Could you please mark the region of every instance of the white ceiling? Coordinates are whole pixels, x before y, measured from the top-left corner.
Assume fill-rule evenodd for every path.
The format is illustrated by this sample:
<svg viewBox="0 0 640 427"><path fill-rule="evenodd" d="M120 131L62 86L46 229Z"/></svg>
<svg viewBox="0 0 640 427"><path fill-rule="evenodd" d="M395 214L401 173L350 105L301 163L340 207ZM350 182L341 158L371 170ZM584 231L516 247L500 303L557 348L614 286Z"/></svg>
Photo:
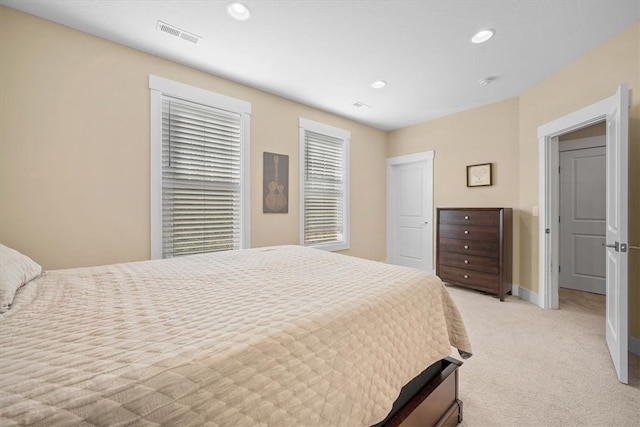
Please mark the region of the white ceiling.
<svg viewBox="0 0 640 427"><path fill-rule="evenodd" d="M275 94L385 130L391 130L517 96L593 48L640 19L640 0L447 0L403 1L343 0L245 0L252 17L246 22L233 21L225 12L227 1L187 0L0 0L0 4ZM158 19L204 38L197 45L156 30ZM469 40L475 32L485 28L496 29L496 36L486 44L474 45ZM386 80L389 84L383 89L372 89L369 84L378 79ZM481 86L477 81L488 76L498 77L492 85ZM370 105L371 109L356 108L353 104L358 101Z"/></svg>

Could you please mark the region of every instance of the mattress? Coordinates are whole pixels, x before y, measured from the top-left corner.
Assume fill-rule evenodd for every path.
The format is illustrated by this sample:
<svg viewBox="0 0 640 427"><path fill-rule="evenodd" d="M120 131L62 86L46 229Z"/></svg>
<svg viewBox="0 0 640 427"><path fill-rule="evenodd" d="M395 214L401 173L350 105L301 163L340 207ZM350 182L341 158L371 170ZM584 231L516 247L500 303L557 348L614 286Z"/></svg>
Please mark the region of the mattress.
<svg viewBox="0 0 640 427"><path fill-rule="evenodd" d="M104 266L50 271L19 289L10 310L0 316L0 425L69 425L150 426L154 425L267 426L369 426L385 418L402 386L431 364L450 355L452 346L468 357L471 349L461 316L438 276L420 271L297 246L280 246Z"/></svg>

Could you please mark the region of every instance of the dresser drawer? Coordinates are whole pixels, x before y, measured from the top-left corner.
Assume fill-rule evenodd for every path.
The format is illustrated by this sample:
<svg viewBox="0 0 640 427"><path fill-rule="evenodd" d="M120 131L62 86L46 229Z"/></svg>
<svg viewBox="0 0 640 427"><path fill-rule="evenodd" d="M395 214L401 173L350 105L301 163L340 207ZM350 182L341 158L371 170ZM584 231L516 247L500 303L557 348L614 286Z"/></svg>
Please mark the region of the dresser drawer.
<svg viewBox="0 0 640 427"><path fill-rule="evenodd" d="M500 279L499 275L469 270L441 265L437 273L441 280L448 283L455 284L494 291L499 289Z"/></svg>
<svg viewBox="0 0 640 427"><path fill-rule="evenodd" d="M475 255L493 257L499 257L499 242L495 241L477 241L454 239L440 238L439 243L438 250L441 254L445 252L453 252L463 254Z"/></svg>
<svg viewBox="0 0 640 427"><path fill-rule="evenodd" d="M467 211L461 210L440 210L440 223L445 224L481 225L496 227L498 225L500 220L500 216L498 211L477 211L471 210Z"/></svg>
<svg viewBox="0 0 640 427"><path fill-rule="evenodd" d="M437 259L436 273L444 281L454 285L470 288L497 295L503 301L512 288L512 242L513 210L509 208L484 208L470 207L450 208L437 208L437 238L436 243Z"/></svg>
<svg viewBox="0 0 640 427"><path fill-rule="evenodd" d="M499 238L499 232L496 227L482 226L468 226L462 225L440 224L439 229L439 234L440 238L462 239L467 240L480 240L497 242Z"/></svg>
<svg viewBox="0 0 640 427"><path fill-rule="evenodd" d="M499 265L499 258L493 257L489 257L475 256L449 252L439 252L439 263L442 265L483 272L494 274L499 274L500 270Z"/></svg>

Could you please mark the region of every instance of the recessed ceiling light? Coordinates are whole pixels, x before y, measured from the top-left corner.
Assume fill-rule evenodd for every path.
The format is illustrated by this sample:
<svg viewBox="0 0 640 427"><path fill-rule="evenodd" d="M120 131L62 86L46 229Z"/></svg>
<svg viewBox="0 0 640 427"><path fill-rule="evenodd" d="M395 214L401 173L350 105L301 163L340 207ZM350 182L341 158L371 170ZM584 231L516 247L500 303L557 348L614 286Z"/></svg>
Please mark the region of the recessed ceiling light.
<svg viewBox="0 0 640 427"><path fill-rule="evenodd" d="M476 43L476 44L485 42L492 38L495 33L495 30L491 29L485 29L487 30L482 30L475 34L471 39L472 43Z"/></svg>
<svg viewBox="0 0 640 427"><path fill-rule="evenodd" d="M374 82L371 85L372 88L377 89L382 88L386 86L387 82L383 80L378 80Z"/></svg>
<svg viewBox="0 0 640 427"><path fill-rule="evenodd" d="M250 16L250 12L247 6L239 2L232 2L227 4L226 9L227 14L233 18L237 20L242 21L248 20Z"/></svg>

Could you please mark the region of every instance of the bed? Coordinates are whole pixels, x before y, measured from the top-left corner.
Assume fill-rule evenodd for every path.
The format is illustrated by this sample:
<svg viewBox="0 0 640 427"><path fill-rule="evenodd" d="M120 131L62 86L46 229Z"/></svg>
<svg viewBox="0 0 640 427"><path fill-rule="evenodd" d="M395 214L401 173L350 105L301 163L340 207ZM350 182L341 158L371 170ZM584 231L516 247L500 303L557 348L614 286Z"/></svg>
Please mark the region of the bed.
<svg viewBox="0 0 640 427"><path fill-rule="evenodd" d="M463 358L471 355L471 349L461 316L438 276L411 269L298 246L279 246L76 269L29 272L34 278L18 288L0 316L0 425L110 425L313 426L372 426L387 418L400 390L428 367L432 369L431 377L443 381L442 372L460 364L449 358L454 346Z"/></svg>

